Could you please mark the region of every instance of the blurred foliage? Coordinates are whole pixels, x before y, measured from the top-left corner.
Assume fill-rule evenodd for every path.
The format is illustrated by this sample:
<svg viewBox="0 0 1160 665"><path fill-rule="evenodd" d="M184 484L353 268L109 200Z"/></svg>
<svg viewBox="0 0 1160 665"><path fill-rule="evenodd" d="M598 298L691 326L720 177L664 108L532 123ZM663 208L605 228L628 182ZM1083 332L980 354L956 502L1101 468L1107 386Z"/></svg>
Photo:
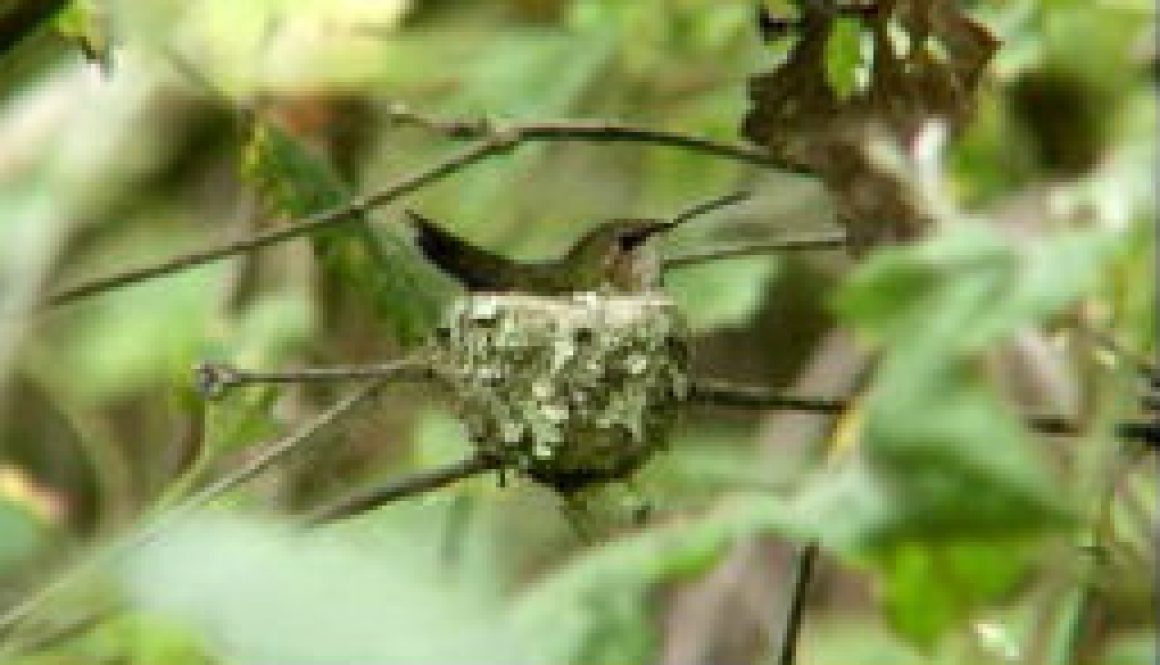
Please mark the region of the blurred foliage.
<svg viewBox="0 0 1160 665"><path fill-rule="evenodd" d="M767 616L788 590L788 572L760 590L734 556L747 544L821 542L826 582L810 598L799 663L1144 663L1152 658L1150 531L1158 497L1137 449L1109 437L1111 423L1137 416L1133 368L1092 344L1083 327L1105 331L1138 357L1155 354L1154 99L1154 6L1145 0L977 0L960 5L1001 40L967 124L950 141L929 193L945 212L923 241L849 256L735 258L675 271L665 282L695 331L696 369L712 377L736 368L742 381L791 387L816 364L818 320L852 331L874 363L865 385L833 436L797 441L786 416L690 409L669 451L642 470L629 492L652 503L654 519L596 543L576 538L563 499L522 479L479 478L324 529L301 530L279 515L363 485L461 457L470 447L431 389L392 390L301 453L78 583L95 589L48 601L14 630L0 629L0 660L22 663L675 662L678 597L699 585L738 585L763 594L763 608L712 605L710 611L763 625L748 660L770 663L781 619ZM701 219L665 241L672 254L835 228L835 200L816 183L675 149L633 144L539 143L464 170L395 204L310 237L46 310L38 304L62 287L328 210L448 154L451 140L387 120L392 102L443 117L514 119L605 118L736 141L747 110L747 79L785 61L798 36L760 42L752 0L252 0L81 0L5 31L13 10L54 3L0 2L0 66L0 486L0 600L8 607L170 504L250 458L261 444L326 408L339 392L328 387L254 388L206 405L192 391L189 367L207 359L260 369L389 360L424 337L456 287L420 260L397 216L413 205L479 245L521 259L555 256L601 218L666 215L711 194L746 186L758 194L749 205ZM875 64L857 19L841 18L825 40L821 88L855 104ZM1081 435L1050 438L1030 431L1020 414L1045 407L1077 419ZM995 359L1031 337L1039 352L995 370ZM766 3L771 11L795 15L789 0ZM804 293L787 305L771 293Z"/></svg>

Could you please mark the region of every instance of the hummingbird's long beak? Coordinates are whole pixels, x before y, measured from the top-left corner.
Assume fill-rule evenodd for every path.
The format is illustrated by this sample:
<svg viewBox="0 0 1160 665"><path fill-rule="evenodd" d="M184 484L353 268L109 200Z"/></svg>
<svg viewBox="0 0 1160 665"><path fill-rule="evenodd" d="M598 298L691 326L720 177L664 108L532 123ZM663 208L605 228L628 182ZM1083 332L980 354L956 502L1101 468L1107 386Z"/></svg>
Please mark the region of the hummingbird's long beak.
<svg viewBox="0 0 1160 665"><path fill-rule="evenodd" d="M664 223L664 231L670 230L690 220L712 212L718 209L744 201L751 196L750 192L742 190L727 194L698 203L683 210L671 219Z"/></svg>
<svg viewBox="0 0 1160 665"><path fill-rule="evenodd" d="M654 235L668 231L671 227L671 222L667 220L658 220L634 229L621 237L621 241L626 248L631 249L636 247L644 243Z"/></svg>
<svg viewBox="0 0 1160 665"><path fill-rule="evenodd" d="M683 210L670 219L658 221L635 230L627 239L635 246L643 243L653 236L670 231L690 220L704 215L726 206L735 204L748 199L752 195L747 191L737 191L698 203Z"/></svg>

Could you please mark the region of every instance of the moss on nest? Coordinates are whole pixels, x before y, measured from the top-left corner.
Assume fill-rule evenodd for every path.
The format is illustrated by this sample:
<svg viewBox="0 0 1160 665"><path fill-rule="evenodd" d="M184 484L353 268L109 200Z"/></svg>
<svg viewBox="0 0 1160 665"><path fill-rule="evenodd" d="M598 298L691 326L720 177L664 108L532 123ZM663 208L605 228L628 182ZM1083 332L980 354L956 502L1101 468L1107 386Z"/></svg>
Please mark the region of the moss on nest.
<svg viewBox="0 0 1160 665"><path fill-rule="evenodd" d="M626 477L663 445L689 387L687 331L673 302L662 294L614 295L582 293L559 297L499 294L470 294L452 307L430 346L438 374L451 385L458 399L458 410L472 440L484 452L539 481L564 492L593 483Z"/></svg>

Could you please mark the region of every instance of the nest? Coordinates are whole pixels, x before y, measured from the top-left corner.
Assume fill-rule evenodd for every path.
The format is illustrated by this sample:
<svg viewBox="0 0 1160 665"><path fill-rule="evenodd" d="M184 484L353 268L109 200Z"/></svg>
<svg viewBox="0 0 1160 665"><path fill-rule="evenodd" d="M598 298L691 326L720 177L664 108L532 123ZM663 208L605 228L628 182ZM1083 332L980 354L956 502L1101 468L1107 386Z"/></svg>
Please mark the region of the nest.
<svg viewBox="0 0 1160 665"><path fill-rule="evenodd" d="M687 330L673 302L663 294L619 295L580 293L568 296L548 297L507 294L471 294L452 307L430 346L435 372L453 388L462 422L481 453L558 490L568 492L593 484L627 477L663 445L689 390Z"/></svg>

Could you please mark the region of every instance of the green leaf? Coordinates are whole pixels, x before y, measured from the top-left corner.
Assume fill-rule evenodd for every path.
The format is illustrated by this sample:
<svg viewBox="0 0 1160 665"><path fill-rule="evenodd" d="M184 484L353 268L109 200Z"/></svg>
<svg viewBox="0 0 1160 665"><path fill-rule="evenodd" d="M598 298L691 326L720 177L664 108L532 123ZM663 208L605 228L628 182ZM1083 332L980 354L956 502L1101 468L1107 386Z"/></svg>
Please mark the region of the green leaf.
<svg viewBox="0 0 1160 665"><path fill-rule="evenodd" d="M304 665L340 663L527 663L500 614L461 586L448 586L434 568L428 551L407 530L376 533L375 542L342 538L334 532L303 532L246 519L204 515L190 520L133 554L122 576L134 604L146 611L174 619L203 638L208 650L229 662Z"/></svg>
<svg viewBox="0 0 1160 665"><path fill-rule="evenodd" d="M936 237L915 246L882 249L864 264L839 292L835 306L844 318L881 340L892 340L891 347L903 349L925 339L956 356L981 350L1021 326L1044 320L1098 287L1102 269L1123 243L1117 235L1094 231L1069 232L1023 244L1001 238L997 232L979 223L960 223L944 229Z"/></svg>
<svg viewBox="0 0 1160 665"><path fill-rule="evenodd" d="M90 56L97 58L103 62L108 62L111 56L111 45L107 18L93 0L72 0L54 18L54 27L61 35L79 42Z"/></svg>
<svg viewBox="0 0 1160 665"><path fill-rule="evenodd" d="M368 297L377 315L386 322L400 341L411 344L421 341L435 325L452 290L451 285L434 271L406 241L404 231L396 223L373 228L360 216L352 222L321 231L311 236L315 253L322 265L354 293ZM289 217L298 218L339 207L352 199L352 193L329 165L288 134L273 125L257 124L244 158L243 173L262 192L273 209Z"/></svg>
<svg viewBox="0 0 1160 665"><path fill-rule="evenodd" d="M607 544L589 552L547 576L521 598L515 610L516 621L527 644L532 647L540 662L594 665L654 661L656 654L655 622L651 616L649 591L664 582L691 578L708 571L741 536L763 532L806 533L808 528L798 526L779 500L762 496L748 496L723 504L718 510L695 520L664 525Z"/></svg>
<svg viewBox="0 0 1160 665"><path fill-rule="evenodd" d="M215 452L226 452L273 436L279 430L272 412L280 391L271 385L231 391L227 396L206 406L204 438L207 446Z"/></svg>
<svg viewBox="0 0 1160 665"><path fill-rule="evenodd" d="M863 34L861 22L855 18L839 17L832 22L830 33L826 41L824 58L826 82L839 99L844 99L855 93L859 87L860 77L864 77Z"/></svg>
<svg viewBox="0 0 1160 665"><path fill-rule="evenodd" d="M895 630L923 647L930 648L945 630L966 618L974 607L997 598L1012 589L1027 568L1020 543L1000 541L955 543L936 546L914 543L899 545L882 557L883 583L881 593L887 618Z"/></svg>
<svg viewBox="0 0 1160 665"><path fill-rule="evenodd" d="M0 571L27 559L39 549L43 543L43 525L24 507L0 495Z"/></svg>
<svg viewBox="0 0 1160 665"><path fill-rule="evenodd" d="M1064 233L1024 247L979 224L963 224L943 229L938 236L914 246L884 250L870 258L843 288L836 301L840 314L879 343L883 353L865 404L861 458L803 493L798 508L818 517L824 542L835 550L876 560L884 575L886 606L894 626L913 641L928 646L974 606L1001 593L1017 572L1016 558L1004 559L1003 544L1027 539L1072 525L1076 509L1014 411L1001 403L974 368L978 355L1019 329L1043 321L1099 286L1101 271L1118 246L1118 238L1104 233Z"/></svg>

